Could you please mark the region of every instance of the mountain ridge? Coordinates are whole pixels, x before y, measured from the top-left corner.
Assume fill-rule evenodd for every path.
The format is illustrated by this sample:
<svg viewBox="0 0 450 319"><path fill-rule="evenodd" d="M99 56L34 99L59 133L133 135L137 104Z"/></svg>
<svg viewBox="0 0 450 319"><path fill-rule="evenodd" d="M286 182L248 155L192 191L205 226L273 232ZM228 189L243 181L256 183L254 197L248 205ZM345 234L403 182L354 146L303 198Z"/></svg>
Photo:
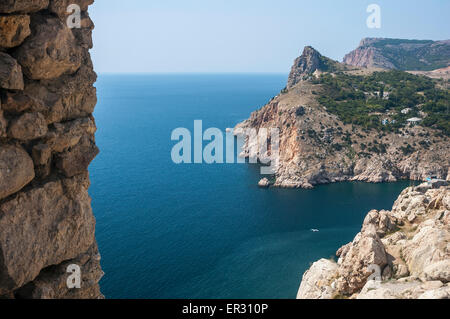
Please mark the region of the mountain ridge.
<svg viewBox="0 0 450 319"><path fill-rule="evenodd" d="M389 38L363 38L357 48L344 56L343 63L350 65L362 67L377 67L385 69L396 69L406 71L429 71L444 68L450 65L450 40L438 40L440 41L426 40L396 39Z"/></svg>

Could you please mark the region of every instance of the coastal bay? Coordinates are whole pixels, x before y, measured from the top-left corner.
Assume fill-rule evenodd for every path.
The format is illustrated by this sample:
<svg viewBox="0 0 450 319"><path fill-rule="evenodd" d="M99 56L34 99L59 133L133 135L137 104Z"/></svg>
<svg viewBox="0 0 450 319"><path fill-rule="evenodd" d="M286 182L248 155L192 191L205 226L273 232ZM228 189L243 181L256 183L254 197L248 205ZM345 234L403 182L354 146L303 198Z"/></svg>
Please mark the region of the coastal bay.
<svg viewBox="0 0 450 319"><path fill-rule="evenodd" d="M325 256L332 257L337 248L351 240L360 229L363 219L370 209L388 209L408 182L376 184L346 182L319 186L312 190L280 189L275 188L261 189L256 185L261 177L259 166L244 164L209 164L176 165L171 161L170 152L174 143L170 139L171 131L178 127L192 128L194 119L202 119L205 127L231 128L264 104L285 85L286 74L264 75L100 75L96 84L100 101L95 112L98 129L97 139L101 152L90 167L92 204L97 221L97 236L105 275L101 282L102 291L107 298L260 298L295 298L302 273L316 260Z"/></svg>

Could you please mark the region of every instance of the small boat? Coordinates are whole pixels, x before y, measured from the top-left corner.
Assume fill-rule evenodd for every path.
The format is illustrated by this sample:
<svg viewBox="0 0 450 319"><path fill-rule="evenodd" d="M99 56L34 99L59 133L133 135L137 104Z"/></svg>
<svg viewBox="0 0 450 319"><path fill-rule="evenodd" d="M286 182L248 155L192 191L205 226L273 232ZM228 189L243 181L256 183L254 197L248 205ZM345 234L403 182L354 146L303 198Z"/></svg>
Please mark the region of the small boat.
<svg viewBox="0 0 450 319"><path fill-rule="evenodd" d="M312 232L319 232L319 230L317 229L311 229Z"/></svg>

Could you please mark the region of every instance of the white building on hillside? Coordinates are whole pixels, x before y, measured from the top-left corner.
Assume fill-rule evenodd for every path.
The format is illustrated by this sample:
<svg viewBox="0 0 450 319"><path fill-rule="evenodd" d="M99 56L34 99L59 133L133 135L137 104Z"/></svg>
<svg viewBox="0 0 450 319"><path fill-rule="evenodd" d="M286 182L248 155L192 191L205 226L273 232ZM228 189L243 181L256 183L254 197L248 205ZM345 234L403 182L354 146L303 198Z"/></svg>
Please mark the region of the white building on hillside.
<svg viewBox="0 0 450 319"><path fill-rule="evenodd" d="M412 125L415 125L422 121L422 119L417 117L415 117L408 119L407 122Z"/></svg>

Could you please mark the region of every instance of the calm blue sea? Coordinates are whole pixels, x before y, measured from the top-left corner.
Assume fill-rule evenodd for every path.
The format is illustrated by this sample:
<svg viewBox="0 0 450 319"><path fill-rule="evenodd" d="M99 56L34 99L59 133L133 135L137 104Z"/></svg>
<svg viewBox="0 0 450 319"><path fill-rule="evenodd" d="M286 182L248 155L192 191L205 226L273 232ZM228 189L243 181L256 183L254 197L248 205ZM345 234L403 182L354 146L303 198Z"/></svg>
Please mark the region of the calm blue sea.
<svg viewBox="0 0 450 319"><path fill-rule="evenodd" d="M246 164L223 165L176 165L171 162L171 131L179 126L193 129L193 120L202 119L204 128L217 127L224 130L249 117L250 113L263 105L285 86L286 75L100 75L97 84L99 101L95 113L98 128L97 142L101 152L90 167L92 184L90 192L97 223L97 236L105 274L100 286L107 298L295 298L302 275L312 262L323 257L330 258L341 245L351 241L360 228L365 215L371 208L388 209L407 183L381 184L348 183L320 186L313 190L260 189L256 186L260 177L258 166ZM311 227L319 229L317 233L310 232Z"/></svg>

